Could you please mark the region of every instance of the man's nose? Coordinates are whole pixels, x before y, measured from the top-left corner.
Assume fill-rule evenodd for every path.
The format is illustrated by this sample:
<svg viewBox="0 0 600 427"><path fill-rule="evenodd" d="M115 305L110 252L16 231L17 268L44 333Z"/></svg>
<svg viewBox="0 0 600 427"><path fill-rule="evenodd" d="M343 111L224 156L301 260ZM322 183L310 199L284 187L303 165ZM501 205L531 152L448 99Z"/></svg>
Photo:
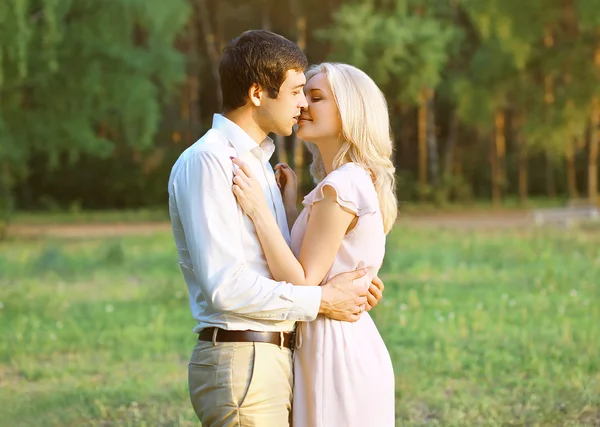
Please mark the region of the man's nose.
<svg viewBox="0 0 600 427"><path fill-rule="evenodd" d="M308 103L305 94L304 96L303 92L300 98L300 101L298 105L302 110L306 109L308 107Z"/></svg>

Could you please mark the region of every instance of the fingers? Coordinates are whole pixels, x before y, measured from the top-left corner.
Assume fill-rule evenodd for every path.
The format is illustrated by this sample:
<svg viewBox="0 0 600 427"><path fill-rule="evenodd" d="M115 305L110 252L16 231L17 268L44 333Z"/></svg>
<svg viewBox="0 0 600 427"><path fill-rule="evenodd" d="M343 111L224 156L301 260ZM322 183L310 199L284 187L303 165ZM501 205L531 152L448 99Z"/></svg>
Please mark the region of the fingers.
<svg viewBox="0 0 600 427"><path fill-rule="evenodd" d="M251 179L250 178L244 171L243 169L238 169L234 172L234 176L239 176L247 180Z"/></svg>
<svg viewBox="0 0 600 427"><path fill-rule="evenodd" d="M372 280L372 285L373 285L381 292L379 293L383 293L384 289L384 284L381 279L377 276L375 276Z"/></svg>
<svg viewBox="0 0 600 427"><path fill-rule="evenodd" d="M242 177L243 176L235 175L233 179L233 183L240 188L240 191L247 189L249 185L247 180Z"/></svg>
<svg viewBox="0 0 600 427"><path fill-rule="evenodd" d="M253 177L252 171L250 169L249 165L241 160L241 159L234 157L230 157L230 158L234 164L235 164L244 172L247 177Z"/></svg>
<svg viewBox="0 0 600 427"><path fill-rule="evenodd" d="M364 269L359 269L349 272L339 274L333 277L328 283L343 284L347 284L362 277L367 274L368 270L367 268L362 268ZM366 293L366 288L363 288L365 291Z"/></svg>
<svg viewBox="0 0 600 427"><path fill-rule="evenodd" d="M291 178L295 177L295 173L288 165L284 163L279 163L281 164L276 165L274 169L278 172L282 173L285 176Z"/></svg>
<svg viewBox="0 0 600 427"><path fill-rule="evenodd" d="M276 182L278 186L280 189L285 188L286 182L287 184L287 179L285 174L281 173L281 170L277 170L275 174Z"/></svg>
<svg viewBox="0 0 600 427"><path fill-rule="evenodd" d="M366 304L361 304L357 306L356 306L354 310L347 316L347 321L354 322L360 319L362 313L366 311Z"/></svg>
<svg viewBox="0 0 600 427"><path fill-rule="evenodd" d="M378 302L377 298L375 297L370 293L368 293L366 297L367 299L366 311L370 311ZM368 290L371 291L371 289Z"/></svg>
<svg viewBox="0 0 600 427"><path fill-rule="evenodd" d="M350 279L351 280L355 280L360 278L366 275L368 271L368 268L363 268L359 269L349 273L346 273L352 276Z"/></svg>
<svg viewBox="0 0 600 427"><path fill-rule="evenodd" d="M369 286L369 295L370 295L375 299L378 301L382 298L382 290L377 286L373 283Z"/></svg>
<svg viewBox="0 0 600 427"><path fill-rule="evenodd" d="M246 174L244 170L240 168L235 171L234 174L233 182L239 186L244 190L249 188L251 183L251 178Z"/></svg>
<svg viewBox="0 0 600 427"><path fill-rule="evenodd" d="M232 190L234 194L238 199L242 197L244 193L243 191L238 185L234 184L232 187Z"/></svg>

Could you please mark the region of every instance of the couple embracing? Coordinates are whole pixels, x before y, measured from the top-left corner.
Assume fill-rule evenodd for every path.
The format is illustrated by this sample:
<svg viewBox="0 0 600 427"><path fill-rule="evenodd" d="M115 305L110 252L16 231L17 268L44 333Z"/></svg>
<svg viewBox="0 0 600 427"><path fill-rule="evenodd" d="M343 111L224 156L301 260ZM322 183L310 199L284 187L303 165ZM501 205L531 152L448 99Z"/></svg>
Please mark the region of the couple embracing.
<svg viewBox="0 0 600 427"><path fill-rule="evenodd" d="M189 390L193 408L204 427L238 426L351 427L390 427L394 425L394 375L389 353L368 311L382 298L383 284L377 277L385 253L385 238L394 223L397 211L388 110L383 94L365 73L347 64L325 63L307 68L307 58L294 43L274 33L260 30L244 32L224 50L219 68L224 112L214 116L212 128L181 155L172 169L169 185L169 209L181 270L187 285L198 338L189 363ZM274 171L269 162L275 148L268 134L290 135L297 124L297 137L306 142L314 157L310 171L317 185L303 200L303 209L298 216L296 176L286 164L278 164Z"/></svg>

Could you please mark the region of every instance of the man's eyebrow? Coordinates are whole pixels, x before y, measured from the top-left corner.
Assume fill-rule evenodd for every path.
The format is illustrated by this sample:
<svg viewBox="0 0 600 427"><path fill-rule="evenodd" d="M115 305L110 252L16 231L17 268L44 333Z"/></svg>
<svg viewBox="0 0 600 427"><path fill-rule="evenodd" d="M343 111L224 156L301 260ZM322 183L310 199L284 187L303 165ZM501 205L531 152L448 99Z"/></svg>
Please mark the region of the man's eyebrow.
<svg viewBox="0 0 600 427"><path fill-rule="evenodd" d="M300 84L296 86L292 89L295 89L293 90L303 88L305 85L305 83L301 83L303 84Z"/></svg>

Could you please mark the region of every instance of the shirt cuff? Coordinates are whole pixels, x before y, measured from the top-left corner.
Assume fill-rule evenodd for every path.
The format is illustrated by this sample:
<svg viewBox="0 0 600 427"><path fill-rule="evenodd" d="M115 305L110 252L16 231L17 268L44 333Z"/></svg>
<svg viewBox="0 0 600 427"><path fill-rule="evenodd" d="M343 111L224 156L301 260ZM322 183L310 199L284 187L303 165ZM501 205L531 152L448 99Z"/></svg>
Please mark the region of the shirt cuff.
<svg viewBox="0 0 600 427"><path fill-rule="evenodd" d="M312 321L317 317L321 302L322 292L321 286L293 286L293 295L294 305L289 314L288 320L305 321Z"/></svg>

